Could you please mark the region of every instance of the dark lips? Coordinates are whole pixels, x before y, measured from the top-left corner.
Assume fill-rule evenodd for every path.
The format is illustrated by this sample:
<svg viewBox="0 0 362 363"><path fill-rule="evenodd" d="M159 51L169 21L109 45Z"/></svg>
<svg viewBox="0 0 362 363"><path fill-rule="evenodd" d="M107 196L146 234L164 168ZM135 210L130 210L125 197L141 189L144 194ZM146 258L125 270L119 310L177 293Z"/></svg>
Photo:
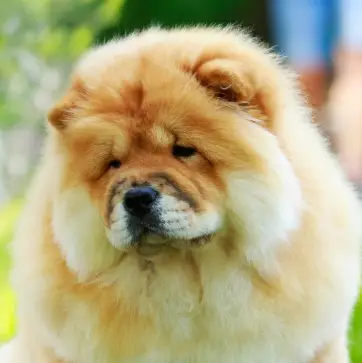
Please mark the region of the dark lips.
<svg viewBox="0 0 362 363"><path fill-rule="evenodd" d="M166 231L163 230L162 223L159 219L157 214L151 213L141 218L130 216L128 218L128 230L132 237L132 245L136 247L139 250L149 250L149 253L156 253L167 246L171 248L194 247L199 247L208 243L213 238L213 234L205 235L188 240L184 239L174 239L168 236Z"/></svg>
<svg viewBox="0 0 362 363"><path fill-rule="evenodd" d="M132 236L133 243L136 244L138 243L142 236L146 236L153 233L159 235L163 235L162 230L161 223L157 215L153 213L151 213L141 218L143 219L129 215L127 223L129 232Z"/></svg>

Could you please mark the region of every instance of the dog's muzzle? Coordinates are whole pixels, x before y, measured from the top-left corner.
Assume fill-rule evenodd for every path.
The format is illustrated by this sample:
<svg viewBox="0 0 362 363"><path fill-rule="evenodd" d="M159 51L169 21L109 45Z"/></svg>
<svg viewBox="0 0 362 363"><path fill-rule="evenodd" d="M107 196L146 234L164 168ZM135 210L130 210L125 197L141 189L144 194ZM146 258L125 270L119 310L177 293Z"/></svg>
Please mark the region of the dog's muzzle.
<svg viewBox="0 0 362 363"><path fill-rule="evenodd" d="M123 204L124 209L127 215L126 215L128 231L132 236L132 241L138 241L142 235L153 233L162 235L163 233L162 223L160 219L160 209L158 205L158 202L160 198L160 193L153 187L147 185L143 186L131 187L124 195Z"/></svg>

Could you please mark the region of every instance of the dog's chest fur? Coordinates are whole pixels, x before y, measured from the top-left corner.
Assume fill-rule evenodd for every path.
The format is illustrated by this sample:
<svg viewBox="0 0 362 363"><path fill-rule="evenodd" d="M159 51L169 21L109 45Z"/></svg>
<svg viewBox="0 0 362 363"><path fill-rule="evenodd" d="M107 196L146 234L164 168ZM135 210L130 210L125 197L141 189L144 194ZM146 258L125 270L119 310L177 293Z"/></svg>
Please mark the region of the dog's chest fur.
<svg viewBox="0 0 362 363"><path fill-rule="evenodd" d="M132 257L125 258L119 266L101 280L105 287L92 297L77 293L73 296L65 296L50 310L44 309L48 322L45 327L46 334L57 347L57 353L67 359L82 363L121 363L125 362L136 363L212 362L281 363L304 363L313 352L316 332L308 327L316 326L304 318L304 329L301 329L301 321L288 321L289 312L283 313L284 306L278 305L278 292L259 277L252 276L252 271L235 256L228 256L221 249L208 251L204 248L202 254L209 253L205 262L198 254L185 254L183 259L174 259L170 256L161 256L151 260ZM66 311L61 324L56 317L59 311ZM298 330L294 328L297 322Z"/></svg>

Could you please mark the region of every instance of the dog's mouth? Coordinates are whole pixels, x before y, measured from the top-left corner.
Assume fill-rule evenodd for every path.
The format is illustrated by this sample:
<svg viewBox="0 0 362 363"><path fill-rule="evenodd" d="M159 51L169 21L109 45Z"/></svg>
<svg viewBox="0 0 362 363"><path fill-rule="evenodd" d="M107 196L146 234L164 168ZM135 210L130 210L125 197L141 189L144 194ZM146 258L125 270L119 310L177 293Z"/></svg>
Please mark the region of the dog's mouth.
<svg viewBox="0 0 362 363"><path fill-rule="evenodd" d="M206 234L193 238L188 239L184 238L179 238L163 228L162 225L158 225L154 223L148 224L143 221L133 222L131 229L133 233L133 239L132 246L139 252L143 254L155 254L169 249L173 249L196 248L206 244L212 239L213 234Z"/></svg>
<svg viewBox="0 0 362 363"><path fill-rule="evenodd" d="M156 200L152 200L154 190L144 186L142 190L136 189L137 194L131 195L132 199L121 202L115 203L111 211L109 226L107 232L109 239L113 246L120 249L131 248L135 248L139 250L147 249L156 251L169 248L178 249L197 247L201 246L209 242L214 234L221 228L222 219L216 209L211 207L207 210L203 211L196 211L193 206L183 200L172 196L164 195L159 195ZM139 196L141 192L150 199L145 198L138 205L133 199Z"/></svg>

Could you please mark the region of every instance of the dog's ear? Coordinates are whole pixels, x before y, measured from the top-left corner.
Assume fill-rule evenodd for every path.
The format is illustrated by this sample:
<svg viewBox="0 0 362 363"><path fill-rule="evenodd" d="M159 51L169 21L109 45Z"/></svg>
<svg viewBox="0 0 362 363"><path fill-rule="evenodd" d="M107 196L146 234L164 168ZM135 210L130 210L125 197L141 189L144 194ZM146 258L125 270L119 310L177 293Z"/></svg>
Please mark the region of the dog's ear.
<svg viewBox="0 0 362 363"><path fill-rule="evenodd" d="M258 69L254 66L242 61L231 59L219 58L207 61L198 66L194 72L201 85L205 87L217 98L224 102L241 107L251 115L263 121L272 120L273 104L274 95L272 94L270 85L268 85L268 79L262 79L260 74L264 71Z"/></svg>
<svg viewBox="0 0 362 363"><path fill-rule="evenodd" d="M49 123L57 129L61 130L66 128L70 120L76 111L79 106L79 103L83 101L86 97L86 90L84 85L82 81L78 80L74 80L70 88L60 101L49 111L48 115L48 119Z"/></svg>

